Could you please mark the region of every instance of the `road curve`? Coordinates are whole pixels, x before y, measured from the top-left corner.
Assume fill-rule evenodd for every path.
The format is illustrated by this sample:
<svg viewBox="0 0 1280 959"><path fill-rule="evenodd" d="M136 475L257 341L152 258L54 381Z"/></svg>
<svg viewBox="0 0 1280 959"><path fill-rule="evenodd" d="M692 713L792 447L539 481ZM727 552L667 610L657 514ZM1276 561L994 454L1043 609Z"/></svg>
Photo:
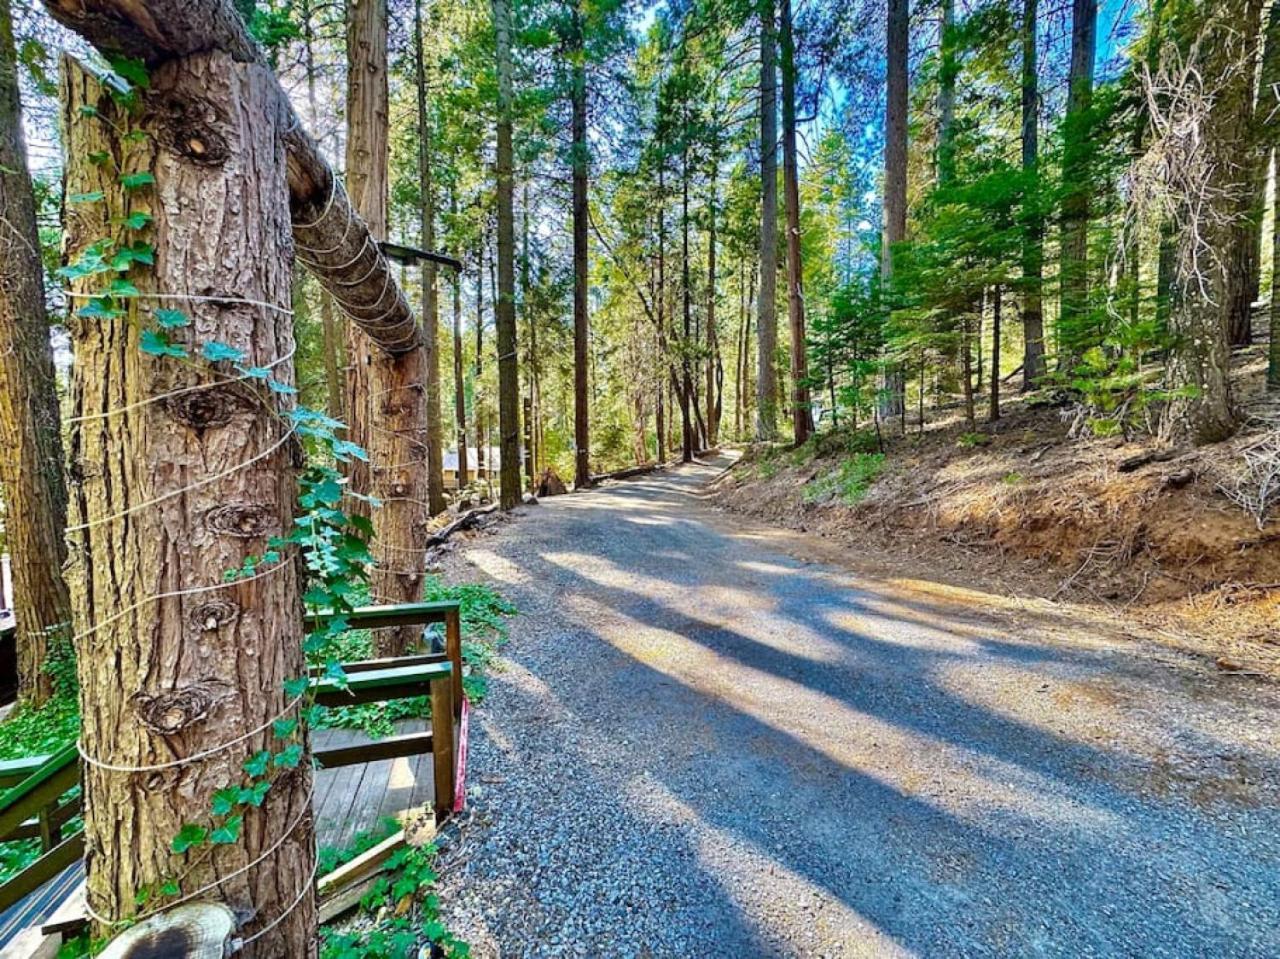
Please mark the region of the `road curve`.
<svg viewBox="0 0 1280 959"><path fill-rule="evenodd" d="M468 816L444 846L443 915L480 957L1029 956L1280 957L1280 689L1262 679L1225 675L1184 654L1080 628L1048 613L1011 612L939 591L905 588L797 557L784 534L716 512L697 493L723 464L707 462L524 508L515 519L469 542L452 576L493 580L520 608L488 701L474 715Z"/></svg>

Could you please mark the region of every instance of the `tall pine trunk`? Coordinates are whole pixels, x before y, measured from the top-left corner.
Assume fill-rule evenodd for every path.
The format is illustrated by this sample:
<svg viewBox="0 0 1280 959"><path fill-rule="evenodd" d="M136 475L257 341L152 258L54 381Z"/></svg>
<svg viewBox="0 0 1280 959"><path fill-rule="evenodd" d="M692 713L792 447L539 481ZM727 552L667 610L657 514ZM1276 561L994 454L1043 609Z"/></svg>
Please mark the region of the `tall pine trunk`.
<svg viewBox="0 0 1280 959"><path fill-rule="evenodd" d="M89 72L68 61L63 79L68 195L101 192L106 200L69 207L65 251L73 261L101 237L133 242L120 218L145 208L154 220L140 237L155 244L153 266L130 270L137 290L123 317L73 317L73 402L71 578L81 697L87 900L94 914L114 921L135 917L157 904L140 905L138 894L178 877L180 893L227 903L241 920L249 958L316 955L311 764L305 755L295 768L280 768L261 807L244 806L237 841L174 853L171 844L186 823L208 827L213 793L244 782L243 763L261 750L280 750L271 720L297 718L302 703L290 700L283 685L306 675L298 563L291 556L263 565L252 579L228 583L224 575L289 531L294 517L296 443L287 421L293 398L224 380L208 368L141 353L139 326L151 326L157 306L184 311L190 325L171 334L194 354L204 342L221 341L286 384L293 380L290 299L292 247L284 142L288 121L268 67L213 51L170 60L154 70L140 111L124 111ZM118 176L146 171L154 175L154 189L125 191ZM73 303L99 285L91 278L73 283ZM182 102L207 105L198 115L171 108ZM116 164L98 165L87 159L105 151Z"/></svg>
<svg viewBox="0 0 1280 959"><path fill-rule="evenodd" d="M1063 187L1060 265L1060 304L1058 324L1059 370L1070 370L1089 343L1089 311L1088 239L1091 186L1091 114L1096 40L1097 0L1073 0L1071 52L1063 146Z"/></svg>
<svg viewBox="0 0 1280 959"><path fill-rule="evenodd" d="M66 555L64 537L67 503L57 394L47 315L34 197L26 159L11 13L8 0L0 0L0 220L6 227L0 231L0 449L0 488L5 502L5 541L11 558L17 632L19 699L32 705L44 702L54 690L45 668L50 644L69 639L70 602L62 571Z"/></svg>
<svg viewBox="0 0 1280 959"><path fill-rule="evenodd" d="M891 298L893 270L893 246L904 241L906 236L907 194L909 4L909 0L887 0L887 100L885 125L884 216L881 261L881 286L887 304ZM900 362L885 366L881 395L877 403L882 418L905 417L905 372Z"/></svg>
<svg viewBox="0 0 1280 959"><path fill-rule="evenodd" d="M1173 393L1161 420L1161 435L1169 441L1216 442L1233 434L1238 422L1231 389L1228 311L1230 283L1229 264L1204 256L1194 244L1202 241L1211 251L1228 249L1238 197L1252 185L1249 155L1252 77L1241 67L1241 38L1260 29L1261 5L1254 0L1225 0L1207 23L1197 27L1198 73L1214 96L1202 115L1191 118L1198 124L1200 161L1215 173L1211 192L1199 188L1197 183L1176 198L1176 251L1169 320L1174 345L1169 355L1168 376ZM1169 123L1186 122L1187 118L1174 114Z"/></svg>
<svg viewBox="0 0 1280 959"><path fill-rule="evenodd" d="M574 328L574 399L575 487L584 488L590 484L589 405L588 230L588 188L589 160L587 134L586 74L584 60L582 11L575 0L572 18L573 41L571 53L572 61L572 190L574 289L573 294Z"/></svg>
<svg viewBox="0 0 1280 959"><path fill-rule="evenodd" d="M438 271L435 262L425 261L421 264L423 351L422 363L425 367L426 483L428 513L434 517L446 508L443 477L443 436L441 406L441 380L440 369ZM431 119L428 111L424 35L422 20L422 0L414 0L414 16L415 76L419 140L417 157L420 195L420 225L422 248L429 251L435 248L435 218Z"/></svg>
<svg viewBox="0 0 1280 959"><path fill-rule="evenodd" d="M1022 206L1022 321L1024 342L1022 388L1024 392L1033 389L1046 372L1043 318L1043 303L1044 219L1040 207L1041 199L1038 140L1039 124L1038 53L1038 0L1024 0L1022 25L1021 100L1021 157L1024 186Z"/></svg>
<svg viewBox="0 0 1280 959"><path fill-rule="evenodd" d="M495 306L496 343L498 351L500 480L499 501L502 509L512 509L521 502L520 462L519 458L520 428L515 305L514 250L514 180L512 135L513 113L510 0L493 0L493 15L496 37L498 100L496 163L497 225L497 286Z"/></svg>
<svg viewBox="0 0 1280 959"><path fill-rule="evenodd" d="M776 26L774 0L760 0L760 37L761 59L760 86L761 124L760 130L761 184L760 276L757 327L757 385L756 438L762 440L774 440L777 435L777 399L778 385L776 369L777 334L776 295L777 267L777 122Z"/></svg>
<svg viewBox="0 0 1280 959"><path fill-rule="evenodd" d="M456 477L458 490L464 488L468 482L468 462L462 325L462 277L457 273L453 279L453 376L457 455L457 466ZM455 221L458 213L456 186L450 194L450 209Z"/></svg>
<svg viewBox="0 0 1280 959"><path fill-rule="evenodd" d="M801 233L796 121L797 73L791 0L781 0L780 19L783 137L784 190L787 230L788 309L791 347L792 417L795 444L806 442L814 430L808 382L806 329L801 252Z"/></svg>
<svg viewBox="0 0 1280 959"><path fill-rule="evenodd" d="M378 349L354 324L348 330L349 372L347 410L353 440L369 452L370 467L351 471L352 490L381 502L374 519L376 534L372 547L376 561L371 577L370 594L377 603L413 602L421 599L426 541L425 513L428 442L425 395L426 357L421 344L395 356ZM364 219L375 241L387 238L388 166L387 0L354 0L348 7L347 40L348 72L346 172L348 192L356 212ZM417 629L408 627L377 632L378 653L389 656L404 654L418 639Z"/></svg>

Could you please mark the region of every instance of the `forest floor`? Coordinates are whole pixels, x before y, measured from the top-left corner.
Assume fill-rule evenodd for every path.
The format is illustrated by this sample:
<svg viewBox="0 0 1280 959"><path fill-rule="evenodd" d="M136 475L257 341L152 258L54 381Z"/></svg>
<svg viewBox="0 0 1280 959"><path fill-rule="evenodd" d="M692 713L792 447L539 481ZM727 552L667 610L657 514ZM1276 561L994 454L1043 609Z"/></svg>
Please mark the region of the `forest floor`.
<svg viewBox="0 0 1280 959"><path fill-rule="evenodd" d="M854 558L863 570L885 577L922 580L1002 595L1009 604L1070 614L1083 622L1112 623L1118 617L1145 636L1208 656L1226 671L1258 671L1280 677L1280 400L1263 392L1265 359L1259 346L1237 355L1236 387L1247 418L1244 430L1227 442L1197 449L1161 450L1148 434L1123 437L1068 437L1073 411L1006 396L1002 419L970 429L959 411L935 415L922 431L916 418L905 434L883 429L884 454L860 473L848 471L852 461L869 459L830 437L800 450L754 448L714 486L721 507L812 534ZM1274 507L1262 526L1224 492L1238 487L1255 494L1261 480L1241 481L1246 453L1266 451ZM864 430L859 437L863 447L876 436Z"/></svg>
<svg viewBox="0 0 1280 959"><path fill-rule="evenodd" d="M1203 657L1136 637L1121 620L1083 621L1069 605L1033 609L997 593L868 575L830 541L726 513L713 505L705 488L729 461L723 458L528 506L460 540L444 560L448 579L489 582L520 607L484 707L473 714L467 814L444 835L440 896L444 920L483 957L1030 955L1259 956L1280 954L1280 688L1269 678L1224 672Z"/></svg>

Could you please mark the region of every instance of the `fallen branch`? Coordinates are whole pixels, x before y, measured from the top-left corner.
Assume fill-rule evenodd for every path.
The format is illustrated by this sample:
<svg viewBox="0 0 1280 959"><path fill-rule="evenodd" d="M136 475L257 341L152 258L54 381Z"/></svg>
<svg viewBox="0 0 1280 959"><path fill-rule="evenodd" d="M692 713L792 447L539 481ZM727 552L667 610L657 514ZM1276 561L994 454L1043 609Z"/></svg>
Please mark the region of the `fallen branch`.
<svg viewBox="0 0 1280 959"><path fill-rule="evenodd" d="M486 506L476 508L466 512L440 530L430 535L427 540L427 547L439 546L443 544L456 532L474 527L483 517L492 513L498 508L498 503L493 503Z"/></svg>

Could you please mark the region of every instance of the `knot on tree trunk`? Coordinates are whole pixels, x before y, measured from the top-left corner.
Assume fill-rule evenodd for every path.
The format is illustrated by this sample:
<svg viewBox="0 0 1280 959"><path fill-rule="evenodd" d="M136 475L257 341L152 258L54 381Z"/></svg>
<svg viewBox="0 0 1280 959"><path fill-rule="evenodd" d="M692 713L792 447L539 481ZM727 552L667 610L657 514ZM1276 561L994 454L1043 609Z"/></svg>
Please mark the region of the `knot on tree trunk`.
<svg viewBox="0 0 1280 959"><path fill-rule="evenodd" d="M241 389L234 386L212 386L170 397L163 402L167 411L174 420L192 429L202 430L224 426L236 415L253 409L252 400Z"/></svg>
<svg viewBox="0 0 1280 959"><path fill-rule="evenodd" d="M130 698L133 708L141 723L152 732L167 736L177 734L193 724L203 720L220 704L234 698L235 690L230 684L215 679L197 682L183 687L154 694L143 692L136 693Z"/></svg>
<svg viewBox="0 0 1280 959"><path fill-rule="evenodd" d="M227 599L215 599L201 602L188 612L188 622L191 628L197 631L209 632L233 623L238 619L240 611L239 605Z"/></svg>
<svg viewBox="0 0 1280 959"><path fill-rule="evenodd" d="M223 165L231 154L227 138L219 128L226 126L221 109L209 100L184 92L182 96L163 96L152 100L150 104L156 116L155 128L160 142L164 147L194 163L209 166Z"/></svg>
<svg viewBox="0 0 1280 959"><path fill-rule="evenodd" d="M256 504L239 502L226 504L210 509L205 516L205 524L210 530L223 535L241 538L258 538L278 532L278 517L274 508Z"/></svg>

